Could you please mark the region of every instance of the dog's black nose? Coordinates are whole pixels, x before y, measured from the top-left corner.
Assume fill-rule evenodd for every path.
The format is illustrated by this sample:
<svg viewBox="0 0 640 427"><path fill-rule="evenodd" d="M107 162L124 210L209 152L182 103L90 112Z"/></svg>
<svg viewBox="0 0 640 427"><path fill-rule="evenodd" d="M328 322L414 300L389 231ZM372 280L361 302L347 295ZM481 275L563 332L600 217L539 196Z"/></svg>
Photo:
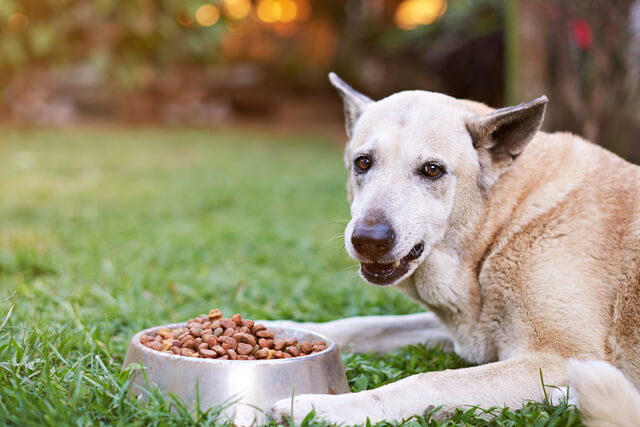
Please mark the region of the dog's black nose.
<svg viewBox="0 0 640 427"><path fill-rule="evenodd" d="M373 261L377 260L387 254L392 248L395 242L395 232L389 223L383 222L372 223L362 222L355 225L351 240L353 245L357 252Z"/></svg>

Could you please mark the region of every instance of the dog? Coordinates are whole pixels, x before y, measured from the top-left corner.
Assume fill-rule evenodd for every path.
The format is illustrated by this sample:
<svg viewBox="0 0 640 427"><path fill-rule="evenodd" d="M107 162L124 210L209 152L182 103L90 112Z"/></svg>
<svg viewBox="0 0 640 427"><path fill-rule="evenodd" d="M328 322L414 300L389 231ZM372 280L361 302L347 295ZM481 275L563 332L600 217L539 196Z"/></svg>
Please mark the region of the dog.
<svg viewBox="0 0 640 427"><path fill-rule="evenodd" d="M345 244L349 255L360 263L360 275L372 285L396 288L425 306L429 312L405 316L358 317L321 324L301 324L334 338L345 351L388 350L415 342L444 343L475 367L418 374L373 390L339 395L301 395L278 401L270 411L276 419L289 418L298 423L314 408L318 418L342 424L402 420L440 406L436 416L445 416L456 408L467 406L520 408L529 401L545 400L545 386L553 386L556 393L569 387L591 426L640 424L640 303L640 168L594 144L568 133L547 133L540 131L548 99L544 96L516 106L494 109L480 103L425 91L404 91L374 102L331 73L328 77L343 98L347 141L344 158L349 175L347 187L352 217L345 230Z"/></svg>

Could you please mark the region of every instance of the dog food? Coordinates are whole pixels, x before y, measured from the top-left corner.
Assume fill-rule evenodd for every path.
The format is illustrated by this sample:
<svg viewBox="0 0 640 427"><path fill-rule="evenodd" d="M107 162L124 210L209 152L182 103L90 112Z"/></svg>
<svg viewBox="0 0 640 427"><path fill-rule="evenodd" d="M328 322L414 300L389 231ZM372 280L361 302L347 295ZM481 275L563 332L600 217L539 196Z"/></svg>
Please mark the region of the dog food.
<svg viewBox="0 0 640 427"><path fill-rule="evenodd" d="M300 342L295 338L275 337L273 330L269 329L264 325L247 319L243 319L240 314L235 314L230 318L224 318L222 312L218 309L213 309L209 313L189 320L186 327L177 329L161 328L157 330L155 335L142 335L141 344L155 350L188 357L205 358L224 360L244 360L279 359L304 356L317 353L326 349L327 345L325 341L306 341Z"/></svg>

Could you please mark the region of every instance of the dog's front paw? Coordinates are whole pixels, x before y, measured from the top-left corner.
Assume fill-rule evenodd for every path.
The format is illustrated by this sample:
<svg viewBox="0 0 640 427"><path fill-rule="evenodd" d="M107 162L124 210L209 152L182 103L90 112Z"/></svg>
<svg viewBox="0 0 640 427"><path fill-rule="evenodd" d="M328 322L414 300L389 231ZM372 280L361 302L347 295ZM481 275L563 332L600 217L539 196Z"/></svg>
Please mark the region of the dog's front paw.
<svg viewBox="0 0 640 427"><path fill-rule="evenodd" d="M271 409L271 414L276 421L281 422L288 420L293 421L294 425L299 425L302 421L312 410L316 409L316 416L319 415L317 408L317 399L314 401L314 397L321 397L321 395L301 395L293 398L293 400L290 398L284 399L277 401Z"/></svg>
<svg viewBox="0 0 640 427"><path fill-rule="evenodd" d="M315 418L338 424L345 425L364 424L369 416L372 421L379 421L384 418L383 414L378 414L377 408L369 403L367 399L361 399L362 393L348 393L339 395L317 394L300 395L293 398L283 399L275 403L271 410L271 414L276 421L290 420L296 425L301 424L304 419L311 411L315 411Z"/></svg>

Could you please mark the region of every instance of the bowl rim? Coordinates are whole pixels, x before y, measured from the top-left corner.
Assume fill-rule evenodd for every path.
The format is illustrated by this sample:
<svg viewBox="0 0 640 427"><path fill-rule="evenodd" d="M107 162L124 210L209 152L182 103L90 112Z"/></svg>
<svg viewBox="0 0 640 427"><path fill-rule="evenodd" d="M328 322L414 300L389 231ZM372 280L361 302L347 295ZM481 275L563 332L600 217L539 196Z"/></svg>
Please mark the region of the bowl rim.
<svg viewBox="0 0 640 427"><path fill-rule="evenodd" d="M185 327L188 322L182 322L156 326L142 330L137 333L132 337L129 345L135 347L139 350L153 357L167 358L169 360L174 360L187 363L207 363L217 365L234 366L236 365L245 366L249 364L254 365L265 365L289 363L303 363L317 358L321 358L336 350L337 346L334 340L320 333L299 327L279 326L275 324L278 321L259 321L265 325L274 328L311 334L327 343L327 349L312 355L294 357L282 359L235 360L221 360L217 359L189 357L155 350L144 345L140 341L141 336L145 334L150 334L161 328L166 328L173 329Z"/></svg>

